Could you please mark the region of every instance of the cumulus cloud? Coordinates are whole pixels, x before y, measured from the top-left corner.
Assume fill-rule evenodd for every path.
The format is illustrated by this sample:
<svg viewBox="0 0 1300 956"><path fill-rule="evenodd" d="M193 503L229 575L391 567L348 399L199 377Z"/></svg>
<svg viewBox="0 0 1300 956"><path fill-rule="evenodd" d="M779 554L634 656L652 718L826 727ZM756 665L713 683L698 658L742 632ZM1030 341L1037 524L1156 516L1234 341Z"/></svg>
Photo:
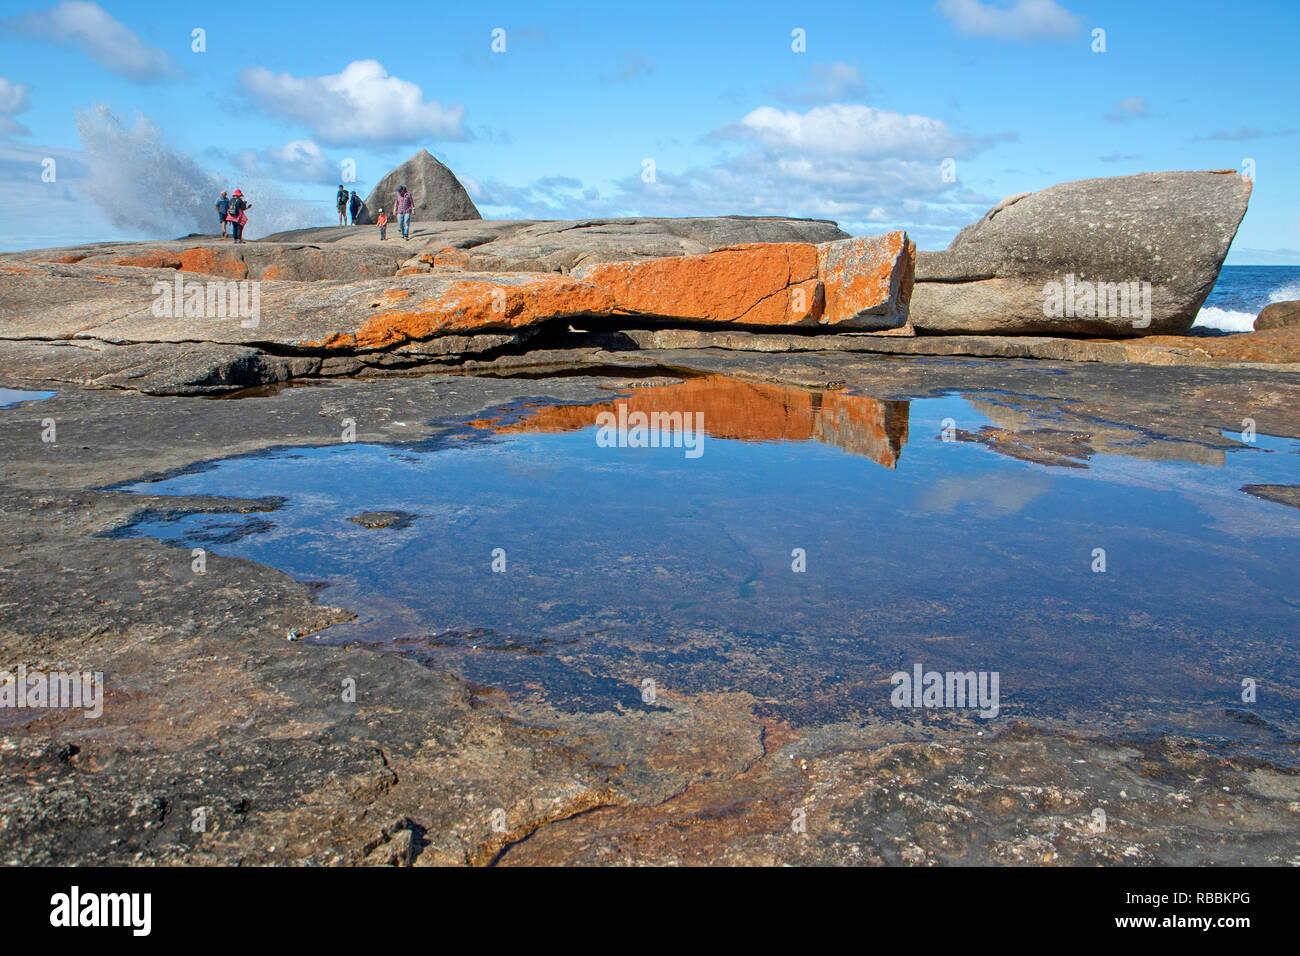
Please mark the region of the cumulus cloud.
<svg viewBox="0 0 1300 956"><path fill-rule="evenodd" d="M1127 97L1116 101L1114 105L1115 111L1106 115L1107 119L1113 122L1123 122L1131 119L1144 118L1150 115L1148 111L1149 104L1146 98L1140 97Z"/></svg>
<svg viewBox="0 0 1300 956"><path fill-rule="evenodd" d="M799 86L776 91L776 96L784 102L802 104L821 103L859 98L865 95L866 87L858 64L837 61L829 64L815 63L811 66L807 79Z"/></svg>
<svg viewBox="0 0 1300 956"><path fill-rule="evenodd" d="M711 134L714 139L754 140L774 149L804 151L809 153L853 155L860 158L894 156L935 159L961 155L970 147L969 141L952 133L943 121L920 115L900 113L857 104L827 104L802 113L765 106L753 110L737 123L725 126Z"/></svg>
<svg viewBox="0 0 1300 956"><path fill-rule="evenodd" d="M1082 23L1080 18L1062 7L1054 0L1015 0L1008 6L971 0L940 0L936 7L941 14L948 19L959 32L971 36L1024 41L1046 41L1066 39L1078 31Z"/></svg>
<svg viewBox="0 0 1300 956"><path fill-rule="evenodd" d="M945 245L958 230L980 216L996 198L974 192L945 172L944 159L973 155L998 137L977 140L955 135L939 120L834 103L802 114L763 107L712 134L712 140L740 151L682 169L657 168L654 180L646 183L639 166L601 192L569 177L547 177L520 188L493 182L466 184L476 203L498 215L538 218L610 217L628 215L786 215L833 219L852 232L874 232L903 227L924 246Z"/></svg>
<svg viewBox="0 0 1300 956"><path fill-rule="evenodd" d="M350 62L340 73L315 77L296 77L286 73L276 74L261 66L241 69L238 79L248 95L265 110L308 127L321 142L333 145L348 143L396 144L431 140L464 140L470 138L464 124L467 109L461 104L445 107L438 100L426 100L419 85L391 75L375 59Z"/></svg>
<svg viewBox="0 0 1300 956"><path fill-rule="evenodd" d="M109 71L139 83L156 83L179 75L180 71L170 56L162 50L148 45L138 35L97 4L78 0L67 0L47 10L27 13L0 21L0 30L47 40L82 52Z"/></svg>
<svg viewBox="0 0 1300 956"><path fill-rule="evenodd" d="M30 107L30 88L27 84L14 82L0 75L0 137L26 134L30 131L11 117L26 110Z"/></svg>

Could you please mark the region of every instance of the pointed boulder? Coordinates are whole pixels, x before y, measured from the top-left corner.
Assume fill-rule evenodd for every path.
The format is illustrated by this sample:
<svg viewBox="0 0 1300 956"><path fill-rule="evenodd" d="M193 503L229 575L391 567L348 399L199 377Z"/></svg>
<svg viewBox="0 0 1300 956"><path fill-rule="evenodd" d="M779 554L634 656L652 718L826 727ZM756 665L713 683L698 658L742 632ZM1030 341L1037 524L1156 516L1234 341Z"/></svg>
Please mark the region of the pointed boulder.
<svg viewBox="0 0 1300 956"><path fill-rule="evenodd" d="M413 220L417 222L463 220L478 220L483 219L463 186L449 168L440 162L426 150L422 149L408 160L385 175L366 199L365 205L375 216L380 208L387 210L391 217L399 186L405 185L414 198Z"/></svg>

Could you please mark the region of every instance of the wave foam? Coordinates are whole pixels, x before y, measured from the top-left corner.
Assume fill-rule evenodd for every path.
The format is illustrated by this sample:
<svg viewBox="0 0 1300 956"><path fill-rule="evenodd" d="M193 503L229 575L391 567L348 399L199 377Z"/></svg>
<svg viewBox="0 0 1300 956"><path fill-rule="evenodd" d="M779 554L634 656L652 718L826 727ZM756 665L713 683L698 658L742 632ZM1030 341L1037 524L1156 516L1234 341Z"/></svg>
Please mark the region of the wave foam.
<svg viewBox="0 0 1300 956"><path fill-rule="evenodd" d="M76 125L85 150L88 174L84 183L84 194L98 206L113 225L153 236L216 232L218 225L213 206L221 191L235 188L199 166L193 158L170 147L159 127L146 116L137 114L134 125L129 127L103 105L77 112ZM267 184L245 184L244 189L255 207L249 222L260 235L317 224L319 216L306 201L286 199L273 193ZM254 228L249 229L249 239L255 236Z"/></svg>
<svg viewBox="0 0 1300 956"><path fill-rule="evenodd" d="M1226 310L1215 307L1202 308L1193 324L1193 328L1207 328L1232 332L1251 331L1256 318L1255 314L1237 311Z"/></svg>

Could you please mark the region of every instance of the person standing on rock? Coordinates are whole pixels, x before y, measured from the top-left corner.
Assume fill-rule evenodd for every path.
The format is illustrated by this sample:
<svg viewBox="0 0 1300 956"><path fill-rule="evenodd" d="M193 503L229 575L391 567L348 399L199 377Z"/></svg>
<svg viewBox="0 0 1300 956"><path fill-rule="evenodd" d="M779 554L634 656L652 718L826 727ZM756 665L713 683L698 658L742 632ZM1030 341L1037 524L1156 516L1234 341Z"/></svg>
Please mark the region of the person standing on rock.
<svg viewBox="0 0 1300 956"><path fill-rule="evenodd" d="M356 192L352 190L350 201L351 223L354 227L357 223L357 219L362 203L362 201Z"/></svg>
<svg viewBox="0 0 1300 956"><path fill-rule="evenodd" d="M383 208L380 208L378 212L377 223L379 230L381 241L386 239L386 227L388 220L387 216Z"/></svg>
<svg viewBox="0 0 1300 956"><path fill-rule="evenodd" d="M251 208L251 204L247 203L244 198L241 190L236 189L231 198L226 217L227 221L231 223L234 244L244 244L243 230L247 220L246 210Z"/></svg>
<svg viewBox="0 0 1300 956"><path fill-rule="evenodd" d="M342 184L340 184L336 196L336 204L341 226L346 226L348 222L348 214L349 196L348 192Z"/></svg>
<svg viewBox="0 0 1300 956"><path fill-rule="evenodd" d="M220 198L215 205L221 227L221 236L224 238L227 234L227 224L226 217L228 213L230 202L227 192L223 191Z"/></svg>
<svg viewBox="0 0 1300 956"><path fill-rule="evenodd" d="M410 217L413 210L413 198L404 184L399 189L394 205L394 212L398 219L399 233L403 239L409 240Z"/></svg>

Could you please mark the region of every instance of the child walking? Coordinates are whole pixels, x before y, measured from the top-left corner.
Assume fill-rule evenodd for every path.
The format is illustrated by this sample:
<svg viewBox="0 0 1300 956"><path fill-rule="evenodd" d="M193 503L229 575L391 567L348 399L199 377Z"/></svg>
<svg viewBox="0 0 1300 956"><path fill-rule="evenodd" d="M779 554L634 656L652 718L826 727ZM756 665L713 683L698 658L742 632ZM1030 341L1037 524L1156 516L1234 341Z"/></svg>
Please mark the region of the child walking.
<svg viewBox="0 0 1300 956"><path fill-rule="evenodd" d="M381 241L386 239L386 227L388 220L387 216L383 208L380 208L377 219Z"/></svg>

